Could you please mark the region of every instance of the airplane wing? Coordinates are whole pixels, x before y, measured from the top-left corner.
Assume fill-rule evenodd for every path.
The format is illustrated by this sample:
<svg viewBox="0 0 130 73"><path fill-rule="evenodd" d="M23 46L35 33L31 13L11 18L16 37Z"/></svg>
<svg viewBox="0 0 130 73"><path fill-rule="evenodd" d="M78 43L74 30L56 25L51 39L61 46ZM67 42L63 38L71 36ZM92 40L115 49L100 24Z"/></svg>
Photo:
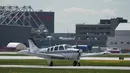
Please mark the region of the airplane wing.
<svg viewBox="0 0 130 73"><path fill-rule="evenodd" d="M60 59L64 59L65 57L63 55L59 54L52 54L42 53L37 55L40 57L47 58Z"/></svg>
<svg viewBox="0 0 130 73"><path fill-rule="evenodd" d="M82 52L81 57L94 56L106 54L106 52L101 52L99 53L83 53Z"/></svg>

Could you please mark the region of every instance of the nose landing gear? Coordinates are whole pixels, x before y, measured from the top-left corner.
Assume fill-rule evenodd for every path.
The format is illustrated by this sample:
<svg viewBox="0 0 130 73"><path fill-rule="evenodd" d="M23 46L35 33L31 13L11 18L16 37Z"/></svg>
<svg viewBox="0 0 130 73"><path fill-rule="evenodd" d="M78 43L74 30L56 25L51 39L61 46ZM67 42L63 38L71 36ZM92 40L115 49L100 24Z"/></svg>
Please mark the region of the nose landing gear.
<svg viewBox="0 0 130 73"><path fill-rule="evenodd" d="M53 66L53 62L51 60L48 64L49 66Z"/></svg>

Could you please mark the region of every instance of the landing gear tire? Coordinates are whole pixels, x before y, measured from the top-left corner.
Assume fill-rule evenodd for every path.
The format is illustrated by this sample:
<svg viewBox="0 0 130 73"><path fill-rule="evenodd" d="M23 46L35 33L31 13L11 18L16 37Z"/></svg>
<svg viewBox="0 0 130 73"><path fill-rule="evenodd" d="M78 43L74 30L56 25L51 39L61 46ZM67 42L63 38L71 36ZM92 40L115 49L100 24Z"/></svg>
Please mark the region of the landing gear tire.
<svg viewBox="0 0 130 73"><path fill-rule="evenodd" d="M80 62L74 61L73 64L73 66L80 66Z"/></svg>
<svg viewBox="0 0 130 73"><path fill-rule="evenodd" d="M73 66L76 66L77 65L77 61L74 61L73 64Z"/></svg>
<svg viewBox="0 0 130 73"><path fill-rule="evenodd" d="M52 60L49 64L49 66L53 66L53 63Z"/></svg>
<svg viewBox="0 0 130 73"><path fill-rule="evenodd" d="M80 64L81 63L77 62L77 66L80 66Z"/></svg>

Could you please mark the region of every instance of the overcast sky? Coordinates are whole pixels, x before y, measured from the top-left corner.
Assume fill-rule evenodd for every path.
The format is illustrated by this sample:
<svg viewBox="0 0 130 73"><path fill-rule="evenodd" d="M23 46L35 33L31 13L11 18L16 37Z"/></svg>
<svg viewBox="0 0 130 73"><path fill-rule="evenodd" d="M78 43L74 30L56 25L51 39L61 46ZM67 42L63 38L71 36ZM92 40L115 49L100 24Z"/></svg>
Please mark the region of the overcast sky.
<svg viewBox="0 0 130 73"><path fill-rule="evenodd" d="M56 33L67 32L75 32L75 24L78 23L99 23L100 19L109 19L115 17L122 17L126 19L130 20L130 0L0 0L0 4L3 5L16 5L20 6L27 5L31 5L35 10L42 9L45 11L54 11L55 13L55 31ZM130 28L130 25L129 26Z"/></svg>

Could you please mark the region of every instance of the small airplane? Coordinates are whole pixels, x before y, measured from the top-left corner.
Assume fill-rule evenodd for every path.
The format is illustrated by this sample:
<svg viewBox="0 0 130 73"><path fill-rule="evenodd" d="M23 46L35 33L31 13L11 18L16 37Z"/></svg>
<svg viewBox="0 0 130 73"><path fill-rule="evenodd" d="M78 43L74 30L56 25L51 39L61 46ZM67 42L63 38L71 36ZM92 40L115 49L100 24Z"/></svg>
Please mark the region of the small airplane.
<svg viewBox="0 0 130 73"><path fill-rule="evenodd" d="M29 39L28 40L29 44L29 48L26 50L22 50L17 53L22 54L29 55L41 57L47 60L48 61L48 65L51 66L53 66L53 64L52 60L72 60L73 62L73 66L80 66L80 62L79 62L81 57L91 56L98 55L106 54L106 52L94 53L89 53L85 54L81 52L84 52L80 49L78 49L74 48L67 44L63 44L49 47L47 48L39 49L36 45L34 41L35 40Z"/></svg>

